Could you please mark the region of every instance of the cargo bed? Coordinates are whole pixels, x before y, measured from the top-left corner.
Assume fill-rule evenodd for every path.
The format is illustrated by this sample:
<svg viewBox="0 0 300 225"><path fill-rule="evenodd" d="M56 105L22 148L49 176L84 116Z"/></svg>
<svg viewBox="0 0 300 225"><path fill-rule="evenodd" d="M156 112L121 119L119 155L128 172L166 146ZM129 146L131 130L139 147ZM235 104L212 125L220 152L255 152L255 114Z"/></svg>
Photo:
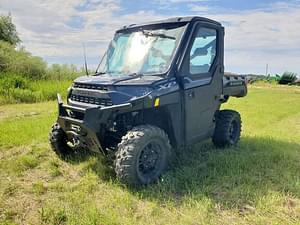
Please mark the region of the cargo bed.
<svg viewBox="0 0 300 225"><path fill-rule="evenodd" d="M233 74L226 74L225 72L223 79L223 94L224 96L243 97L247 95L247 81L246 76L239 75Z"/></svg>

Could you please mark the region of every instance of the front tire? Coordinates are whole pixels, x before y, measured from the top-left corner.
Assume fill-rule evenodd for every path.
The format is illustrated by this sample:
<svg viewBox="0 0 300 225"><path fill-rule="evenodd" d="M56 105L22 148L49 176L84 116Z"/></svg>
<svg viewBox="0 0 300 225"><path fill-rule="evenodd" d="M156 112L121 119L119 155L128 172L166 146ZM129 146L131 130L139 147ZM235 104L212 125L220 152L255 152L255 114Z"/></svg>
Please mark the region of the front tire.
<svg viewBox="0 0 300 225"><path fill-rule="evenodd" d="M233 110L222 110L217 113L216 118L216 125L214 133L212 140L215 146L220 148L229 147L235 145L236 145L240 138L241 130L241 118L239 113Z"/></svg>
<svg viewBox="0 0 300 225"><path fill-rule="evenodd" d="M60 124L56 123L52 126L50 133L49 134L49 139L52 150L60 157L63 158L69 155L73 152L71 148L67 143L67 135L59 125Z"/></svg>
<svg viewBox="0 0 300 225"><path fill-rule="evenodd" d="M123 137L121 142L118 146L118 149L116 153L115 170L117 177L126 184L136 186L149 184L157 180L166 169L170 158L171 148L167 134L161 129L157 127L149 125L143 125L135 127L131 130Z"/></svg>

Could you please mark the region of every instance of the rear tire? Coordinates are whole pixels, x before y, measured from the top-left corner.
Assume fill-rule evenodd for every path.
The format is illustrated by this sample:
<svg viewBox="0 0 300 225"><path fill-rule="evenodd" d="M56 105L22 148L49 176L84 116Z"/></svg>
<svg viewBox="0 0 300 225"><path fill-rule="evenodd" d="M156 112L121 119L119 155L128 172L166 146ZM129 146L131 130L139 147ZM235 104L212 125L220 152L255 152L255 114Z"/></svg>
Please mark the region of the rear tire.
<svg viewBox="0 0 300 225"><path fill-rule="evenodd" d="M68 155L70 155L73 151L69 145L67 143L67 136L66 134L59 125L60 124L56 123L52 126L50 133L49 134L49 139L52 150L59 156L63 158Z"/></svg>
<svg viewBox="0 0 300 225"><path fill-rule="evenodd" d="M217 113L216 118L216 125L214 133L212 140L215 146L220 148L229 147L233 145L236 145L240 138L241 130L241 118L239 113L233 110L222 110Z"/></svg>
<svg viewBox="0 0 300 225"><path fill-rule="evenodd" d="M136 186L149 184L157 180L166 169L170 158L171 146L167 134L161 129L157 127L149 125L142 125L136 127L131 130L123 137L121 142L118 146L118 149L116 153L115 170L117 177L123 182L129 185Z"/></svg>

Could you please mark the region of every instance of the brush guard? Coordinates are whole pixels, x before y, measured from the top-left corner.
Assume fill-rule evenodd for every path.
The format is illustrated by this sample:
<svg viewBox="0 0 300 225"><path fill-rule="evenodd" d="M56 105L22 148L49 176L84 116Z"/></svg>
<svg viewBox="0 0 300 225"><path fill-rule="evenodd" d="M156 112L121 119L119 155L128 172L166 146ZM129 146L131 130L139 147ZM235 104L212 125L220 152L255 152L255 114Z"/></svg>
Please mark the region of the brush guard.
<svg viewBox="0 0 300 225"><path fill-rule="evenodd" d="M101 124L107 124L107 121L114 111L119 111L127 110L132 107L131 103L128 103L106 107L102 106L91 106L87 108L82 108L64 104L60 95L57 93L58 111L58 117L57 122L67 135L69 138L73 139L77 147L83 147L88 149L94 152L101 153L105 154L105 150L101 147L100 138ZM82 119L74 118L71 113L78 113L82 115Z"/></svg>

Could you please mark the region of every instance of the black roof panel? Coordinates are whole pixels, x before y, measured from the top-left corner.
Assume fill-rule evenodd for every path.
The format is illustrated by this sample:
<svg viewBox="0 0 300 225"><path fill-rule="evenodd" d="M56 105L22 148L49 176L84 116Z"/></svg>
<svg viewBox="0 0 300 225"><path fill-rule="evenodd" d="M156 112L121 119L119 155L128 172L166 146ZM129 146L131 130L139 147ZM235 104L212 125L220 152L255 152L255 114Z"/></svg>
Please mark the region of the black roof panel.
<svg viewBox="0 0 300 225"><path fill-rule="evenodd" d="M214 24L220 26L221 26L221 23L218 22L204 17L194 16L188 16L184 17L175 17L162 20L146 22L146 23L137 24L133 24L126 26L123 27L119 29L119 31L125 29L139 27L150 25L160 24L167 23L171 23L186 22L190 22L194 20L197 20Z"/></svg>

